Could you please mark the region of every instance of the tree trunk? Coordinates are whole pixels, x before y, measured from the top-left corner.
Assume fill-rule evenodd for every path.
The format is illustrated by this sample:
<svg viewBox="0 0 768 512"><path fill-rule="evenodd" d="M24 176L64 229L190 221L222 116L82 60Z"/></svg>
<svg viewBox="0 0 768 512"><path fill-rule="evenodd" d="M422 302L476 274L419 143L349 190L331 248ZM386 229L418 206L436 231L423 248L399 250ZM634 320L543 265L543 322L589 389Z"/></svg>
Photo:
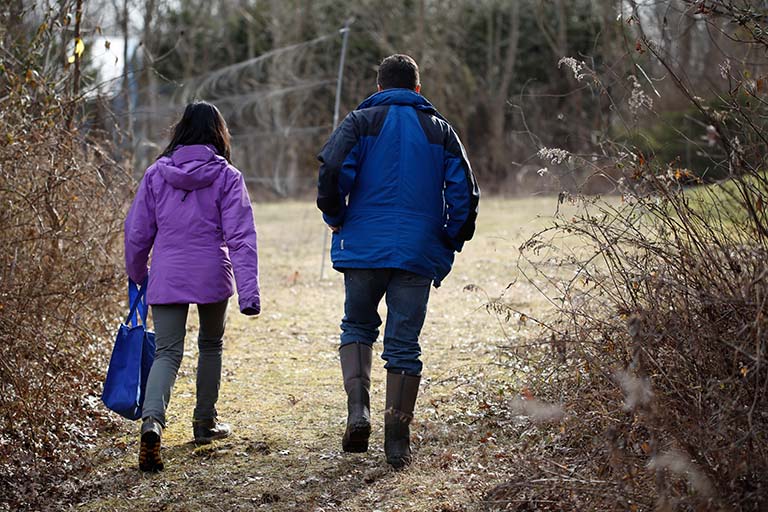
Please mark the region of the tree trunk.
<svg viewBox="0 0 768 512"><path fill-rule="evenodd" d="M498 33L496 47L493 53L499 56L504 55L503 62L499 62L500 58L494 62L494 67L499 69L498 75L493 81L493 88L489 91L490 99L488 106L490 165L494 175L498 178L503 178L508 164L506 139L506 124L507 104L515 66L517 60L520 31L520 13L519 2L512 2L508 14L508 32L506 53L501 51L502 44L501 40L502 36L503 19L500 15L500 21L497 25Z"/></svg>
<svg viewBox="0 0 768 512"><path fill-rule="evenodd" d="M157 109L157 80L155 75L153 51L154 40L152 36L152 24L156 8L156 0L146 0L142 36L143 58L144 94L150 115L145 115L143 126L144 149L141 168L145 167L154 158L158 143L155 128L158 119L156 115Z"/></svg>
<svg viewBox="0 0 768 512"><path fill-rule="evenodd" d="M79 105L78 97L80 94L81 68L81 56L77 50L77 43L81 37L81 27L83 11L83 0L77 0L76 7L74 34L74 66L72 92L72 99L71 108L67 122L68 129L73 129L74 121L78 103Z"/></svg>
<svg viewBox="0 0 768 512"><path fill-rule="evenodd" d="M128 149L128 168L133 169L133 156L135 149L133 146L133 116L131 100L129 73L130 68L129 39L129 25L128 0L123 0L121 23L121 27L123 38L123 69L122 86L123 100L124 98L125 132L126 140L125 145Z"/></svg>

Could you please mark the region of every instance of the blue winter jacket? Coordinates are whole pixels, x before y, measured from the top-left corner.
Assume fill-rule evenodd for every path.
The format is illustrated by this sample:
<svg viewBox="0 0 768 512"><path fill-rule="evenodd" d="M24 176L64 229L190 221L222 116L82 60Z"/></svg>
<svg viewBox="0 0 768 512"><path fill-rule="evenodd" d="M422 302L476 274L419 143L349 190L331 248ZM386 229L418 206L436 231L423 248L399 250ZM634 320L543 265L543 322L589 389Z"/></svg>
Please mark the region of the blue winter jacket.
<svg viewBox="0 0 768 512"><path fill-rule="evenodd" d="M432 278L436 288L450 271L456 251L461 251L463 244L473 236L478 209L479 189L462 144L451 126L423 96L410 89L388 89L372 95L345 118L318 155L320 163L317 203L326 223L341 229L333 235L331 254L334 268L341 271L346 268L394 268L406 270Z"/></svg>

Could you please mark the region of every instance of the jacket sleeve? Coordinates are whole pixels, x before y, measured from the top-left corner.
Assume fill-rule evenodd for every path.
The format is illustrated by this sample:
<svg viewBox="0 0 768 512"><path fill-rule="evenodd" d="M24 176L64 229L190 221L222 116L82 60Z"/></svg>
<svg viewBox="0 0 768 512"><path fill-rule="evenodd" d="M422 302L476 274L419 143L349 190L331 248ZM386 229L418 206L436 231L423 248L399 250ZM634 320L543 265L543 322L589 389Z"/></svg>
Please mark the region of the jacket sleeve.
<svg viewBox="0 0 768 512"><path fill-rule="evenodd" d="M224 240L228 248L234 271L239 299L239 305L241 312L247 315L256 315L260 313L260 289L258 269L257 237L250 200L243 176L238 172L233 172L224 186L221 204L221 220Z"/></svg>
<svg viewBox="0 0 768 512"><path fill-rule="evenodd" d="M455 131L451 127L447 133L444 145L445 155L445 173L444 196L446 205L445 234L450 245L457 251L461 251L465 242L473 238L479 205L480 191L464 148Z"/></svg>
<svg viewBox="0 0 768 512"><path fill-rule="evenodd" d="M357 172L357 168L360 156L359 133L356 124L356 114L352 111L334 132L317 157L321 164L319 169L317 203L318 208L323 212L323 219L328 225L339 226L343 223L347 208L346 197L350 192Z"/></svg>
<svg viewBox="0 0 768 512"><path fill-rule="evenodd" d="M157 229L154 198L151 187L151 174L149 169L142 179L133 202L130 208L124 224L124 242L126 271L131 280L137 283L143 283L148 274L148 262L149 254L153 245Z"/></svg>

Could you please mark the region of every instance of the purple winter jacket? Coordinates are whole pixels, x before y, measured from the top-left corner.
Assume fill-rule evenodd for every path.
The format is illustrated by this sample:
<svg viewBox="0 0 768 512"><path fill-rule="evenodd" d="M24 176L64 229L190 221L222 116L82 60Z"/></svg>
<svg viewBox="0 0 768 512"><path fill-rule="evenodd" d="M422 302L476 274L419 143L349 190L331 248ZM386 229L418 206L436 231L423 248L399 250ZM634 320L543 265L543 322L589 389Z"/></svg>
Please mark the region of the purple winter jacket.
<svg viewBox="0 0 768 512"><path fill-rule="evenodd" d="M142 283L147 276L149 252L153 249L147 294L147 304L171 304L184 303L203 304L219 302L233 295L233 276L237 283L240 311L252 315L260 313L260 290L258 272L257 240L250 200L242 175L210 146L204 145L178 146L170 157L162 157L147 169L125 221L125 256L127 273L134 282Z"/></svg>

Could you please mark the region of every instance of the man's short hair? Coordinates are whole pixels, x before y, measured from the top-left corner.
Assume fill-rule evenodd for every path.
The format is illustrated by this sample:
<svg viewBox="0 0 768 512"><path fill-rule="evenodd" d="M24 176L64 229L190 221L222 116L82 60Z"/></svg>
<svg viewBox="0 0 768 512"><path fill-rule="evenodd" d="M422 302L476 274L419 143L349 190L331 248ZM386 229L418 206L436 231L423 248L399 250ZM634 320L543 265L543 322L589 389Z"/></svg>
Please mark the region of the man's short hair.
<svg viewBox="0 0 768 512"><path fill-rule="evenodd" d="M420 80L418 66L413 58L404 54L395 54L385 58L380 64L378 69L377 80L378 84L382 89L403 88L414 90L420 84Z"/></svg>

